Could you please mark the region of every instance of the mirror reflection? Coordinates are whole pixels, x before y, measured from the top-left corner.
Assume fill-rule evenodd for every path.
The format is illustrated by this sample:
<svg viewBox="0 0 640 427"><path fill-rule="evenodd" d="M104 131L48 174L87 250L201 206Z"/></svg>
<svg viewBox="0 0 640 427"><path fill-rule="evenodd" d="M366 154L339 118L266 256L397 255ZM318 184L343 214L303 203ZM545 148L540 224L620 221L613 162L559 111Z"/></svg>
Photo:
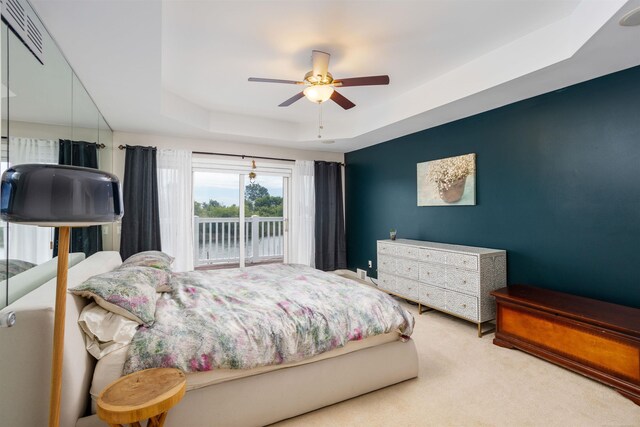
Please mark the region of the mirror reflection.
<svg viewBox="0 0 640 427"><path fill-rule="evenodd" d="M1 169L24 163L42 163L74 165L112 171L113 136L111 130L88 93L48 33L44 32L44 52L42 64L2 21L2 118ZM54 277L57 252L57 233L53 228L4 223L0 224L0 256L2 260L0 270L0 309ZM109 236L112 226L72 229L70 266L96 252L104 249L103 236Z"/></svg>
<svg viewBox="0 0 640 427"><path fill-rule="evenodd" d="M6 127L8 115L8 103L9 93L7 80L8 68L7 54L5 50L6 43L2 44L3 49L0 49L1 56L0 111L1 115L0 128L1 132L0 149L0 172L4 172L8 164L8 141ZM7 296L8 288L7 284L8 272L8 257L7 242L8 238L7 223L0 220L0 274L4 275L0 281L0 308L7 306ZM8 28L3 21L0 27L0 42L5 42L8 38Z"/></svg>

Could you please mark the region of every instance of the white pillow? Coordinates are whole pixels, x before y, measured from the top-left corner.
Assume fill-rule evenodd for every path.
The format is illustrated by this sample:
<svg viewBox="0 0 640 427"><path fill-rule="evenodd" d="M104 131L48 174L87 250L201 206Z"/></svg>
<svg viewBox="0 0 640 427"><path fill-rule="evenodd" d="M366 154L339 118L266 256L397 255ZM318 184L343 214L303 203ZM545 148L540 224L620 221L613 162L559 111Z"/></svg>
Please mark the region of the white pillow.
<svg viewBox="0 0 640 427"><path fill-rule="evenodd" d="M83 309L79 317L78 322L85 335L85 344L88 352L97 359L99 359L106 355L127 345L130 343L138 327L138 323L122 316L106 310L92 302Z"/></svg>

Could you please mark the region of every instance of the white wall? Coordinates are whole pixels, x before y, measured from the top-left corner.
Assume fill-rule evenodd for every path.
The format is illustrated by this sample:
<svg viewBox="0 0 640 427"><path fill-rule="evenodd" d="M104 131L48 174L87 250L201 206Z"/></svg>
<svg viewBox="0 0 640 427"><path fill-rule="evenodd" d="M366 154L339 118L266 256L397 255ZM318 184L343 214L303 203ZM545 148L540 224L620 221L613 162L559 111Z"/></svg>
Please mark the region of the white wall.
<svg viewBox="0 0 640 427"><path fill-rule="evenodd" d="M131 145L154 146L160 149L185 149L193 151L246 155L249 163L251 156L259 156L300 160L318 160L344 162L344 153L326 152L261 145L222 141L198 139L159 135L114 131L113 172L124 182L124 173L125 151L116 148L120 145ZM120 227L116 227L117 232L113 234L114 241L113 246L114 250L119 250L120 244Z"/></svg>

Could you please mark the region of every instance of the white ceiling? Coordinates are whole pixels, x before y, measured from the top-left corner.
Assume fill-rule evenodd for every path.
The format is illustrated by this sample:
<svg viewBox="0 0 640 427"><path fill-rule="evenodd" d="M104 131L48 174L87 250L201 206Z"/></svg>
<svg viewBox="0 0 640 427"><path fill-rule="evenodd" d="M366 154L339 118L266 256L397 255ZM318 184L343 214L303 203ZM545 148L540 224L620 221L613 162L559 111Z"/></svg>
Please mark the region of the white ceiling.
<svg viewBox="0 0 640 427"><path fill-rule="evenodd" d="M344 152L357 149L625 68L640 64L640 27L622 27L616 24L620 17L640 4L640 0L479 0L401 1L103 1L32 0L32 3L114 130L153 133ZM331 101L323 104L324 125L323 138L337 141L334 145L321 144L317 138L318 106L303 99L286 108L276 106L299 91L297 86L247 82L248 76L300 80L310 68L310 50L319 49L332 53L330 69L335 78L387 74L392 78L390 86L350 87L338 90L358 105L346 112Z"/></svg>

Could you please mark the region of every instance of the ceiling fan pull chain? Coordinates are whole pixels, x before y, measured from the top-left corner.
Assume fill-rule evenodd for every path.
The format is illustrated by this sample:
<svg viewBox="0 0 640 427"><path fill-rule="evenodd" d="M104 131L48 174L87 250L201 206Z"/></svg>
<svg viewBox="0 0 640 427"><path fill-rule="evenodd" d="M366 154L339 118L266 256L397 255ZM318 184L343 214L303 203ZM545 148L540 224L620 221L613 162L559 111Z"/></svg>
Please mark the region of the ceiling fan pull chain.
<svg viewBox="0 0 640 427"><path fill-rule="evenodd" d="M323 129L322 110L322 103L319 103L319 121L318 134L318 138L319 138L323 137L321 135Z"/></svg>

